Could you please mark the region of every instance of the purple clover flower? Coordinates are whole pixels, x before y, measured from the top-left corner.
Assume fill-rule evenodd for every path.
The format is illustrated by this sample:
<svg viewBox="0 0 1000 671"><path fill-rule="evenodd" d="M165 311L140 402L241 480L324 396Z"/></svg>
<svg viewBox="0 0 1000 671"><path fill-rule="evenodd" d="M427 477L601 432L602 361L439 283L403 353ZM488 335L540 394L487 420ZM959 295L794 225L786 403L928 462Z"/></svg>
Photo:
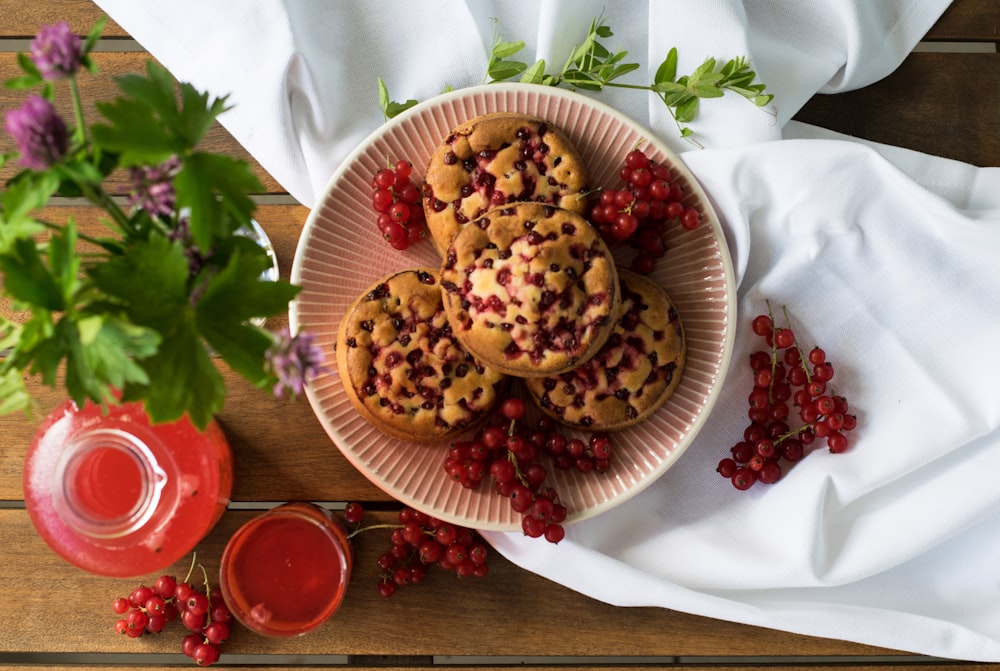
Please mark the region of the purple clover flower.
<svg viewBox="0 0 1000 671"><path fill-rule="evenodd" d="M7 111L5 117L5 131L14 139L20 154L19 163L25 167L37 170L44 170L60 160L67 152L69 139L67 126L50 102L36 93L27 98L21 108Z"/></svg>
<svg viewBox="0 0 1000 671"><path fill-rule="evenodd" d="M323 365L325 356L321 348L314 343L315 335L309 332L301 332L293 337L287 327L278 332L276 342L265 354L265 370L279 378L273 389L274 395L280 398L286 389L294 396L301 394L307 379L317 376L327 370Z"/></svg>
<svg viewBox="0 0 1000 671"><path fill-rule="evenodd" d="M129 206L142 208L151 216L155 217L160 215L169 216L173 214L175 203L175 192L173 184L173 180L180 168L180 160L175 156L156 166L133 167L129 169L129 173L131 184L131 191L129 197Z"/></svg>
<svg viewBox="0 0 1000 671"><path fill-rule="evenodd" d="M43 26L30 45L30 54L32 60L45 80L56 80L72 76L80 69L82 58L82 42L79 36L73 33L67 22L63 21L52 25Z"/></svg>

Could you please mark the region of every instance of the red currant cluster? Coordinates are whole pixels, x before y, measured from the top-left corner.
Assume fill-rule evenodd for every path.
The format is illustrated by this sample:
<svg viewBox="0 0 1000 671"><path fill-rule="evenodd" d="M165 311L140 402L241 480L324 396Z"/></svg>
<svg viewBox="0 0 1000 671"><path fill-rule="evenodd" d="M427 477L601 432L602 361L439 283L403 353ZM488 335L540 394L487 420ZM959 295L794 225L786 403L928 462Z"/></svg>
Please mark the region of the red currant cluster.
<svg viewBox="0 0 1000 671"><path fill-rule="evenodd" d="M412 166L409 161L399 160L393 167L380 170L375 174L372 184L373 188L372 204L374 209L378 214L377 225L379 230L390 245L397 250L405 250L412 244L426 237L426 225L419 187L411 180Z"/></svg>
<svg viewBox="0 0 1000 671"><path fill-rule="evenodd" d="M683 192L679 183L671 180L669 168L652 160L640 149L633 149L627 154L618 174L625 186L618 189L602 189L590 210L589 217L607 243L628 242L637 252L631 263L630 270L645 275L651 273L657 260L666 253L664 230L668 221L678 219L686 229L695 229L702 220L698 211L683 204Z"/></svg>
<svg viewBox="0 0 1000 671"><path fill-rule="evenodd" d="M394 595L398 587L419 584L426 578L428 567L435 565L443 569L454 572L460 577L483 577L488 574L487 559L487 547L473 530L460 526L447 523L410 508L404 508L399 512L399 525L388 525L392 528L390 550L378 557L378 565L381 571L377 587L380 594L386 598ZM359 503L349 503L344 512L345 521L359 525L365 513ZM374 525L357 529L354 533L370 529L383 527L387 525Z"/></svg>
<svg viewBox="0 0 1000 671"><path fill-rule="evenodd" d="M845 433L854 429L857 423L856 416L848 413L847 399L829 391L828 387L834 375L834 369L821 348L815 347L806 354L800 349L793 331L788 327L776 327L770 313L756 316L752 323L752 330L768 344L770 351L754 351L749 360L755 384L748 397L750 423L744 431L743 439L731 447L731 456L720 461L716 470L724 477L729 478L738 490L747 490L757 481L768 484L775 482L782 476L781 460L794 463L802 459L806 451L818 439L825 439L830 452L841 453L848 448L849 441ZM790 401L796 409L801 425L794 429L789 423L791 414Z"/></svg>
<svg viewBox="0 0 1000 671"><path fill-rule="evenodd" d="M522 530L528 537L543 537L550 542L557 543L566 535L562 523L567 515L567 509L561 504L554 488L545 485L548 470L537 460L540 454L549 454L558 468L575 468L583 472L606 471L610 466L611 442L606 434L595 434L586 442L577 438L569 439L554 430L554 422L543 417L533 429L526 428L522 421L526 410L525 401L516 397L508 397L499 406L504 422L484 425L471 440L455 442L443 466L453 481L472 489L488 478L492 480L496 492L509 500L514 511L522 515Z"/></svg>
<svg viewBox="0 0 1000 671"><path fill-rule="evenodd" d="M206 575L203 592L186 580L179 582L170 575L162 575L151 586L139 585L126 597L117 597L113 603L113 610L123 617L116 622L115 628L118 633L135 639L146 633L159 633L163 631L167 623L179 618L183 626L191 632L182 641L181 647L183 652L201 666L208 666L218 661L220 654L220 645L229 638L231 615L218 587L209 589Z"/></svg>

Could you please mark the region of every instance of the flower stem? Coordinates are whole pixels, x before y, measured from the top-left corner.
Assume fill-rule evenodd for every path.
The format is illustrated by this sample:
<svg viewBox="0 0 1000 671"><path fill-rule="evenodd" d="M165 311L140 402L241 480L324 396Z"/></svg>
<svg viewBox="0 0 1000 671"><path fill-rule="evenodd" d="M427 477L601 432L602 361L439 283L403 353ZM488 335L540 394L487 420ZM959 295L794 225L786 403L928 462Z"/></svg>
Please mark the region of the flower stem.
<svg viewBox="0 0 1000 671"><path fill-rule="evenodd" d="M105 210L112 218L120 231L126 238L130 238L134 230L130 219L114 200L110 197L108 193L99 187L95 189L85 184L81 183L79 185L84 195L89 201Z"/></svg>
<svg viewBox="0 0 1000 671"><path fill-rule="evenodd" d="M86 128L83 118L83 112L81 98L76 76L69 77L69 85L71 97L73 105L75 121L74 138L76 144L83 145L86 140Z"/></svg>

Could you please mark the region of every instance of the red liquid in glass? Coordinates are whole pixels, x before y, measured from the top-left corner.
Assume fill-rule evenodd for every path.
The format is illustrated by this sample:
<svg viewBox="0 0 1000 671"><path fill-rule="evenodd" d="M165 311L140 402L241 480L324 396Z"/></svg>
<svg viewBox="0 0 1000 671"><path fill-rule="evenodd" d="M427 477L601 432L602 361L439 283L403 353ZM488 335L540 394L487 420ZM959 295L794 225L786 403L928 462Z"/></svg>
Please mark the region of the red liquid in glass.
<svg viewBox="0 0 1000 671"><path fill-rule="evenodd" d="M350 577L352 560L349 543L342 527L327 511L309 503L289 503L262 514L239 529L230 540L223 555L220 573L220 587L233 615L247 627L265 636L286 637L301 635L316 628L330 617L341 604Z"/></svg>
<svg viewBox="0 0 1000 671"><path fill-rule="evenodd" d="M232 455L221 429L213 422L201 433L188 420L151 426L141 404L110 406L106 413L91 403L79 409L70 401L49 415L38 430L26 457L23 479L26 505L35 528L50 547L70 563L95 574L119 577L134 577L161 571L189 553L217 522L226 507L232 488Z"/></svg>

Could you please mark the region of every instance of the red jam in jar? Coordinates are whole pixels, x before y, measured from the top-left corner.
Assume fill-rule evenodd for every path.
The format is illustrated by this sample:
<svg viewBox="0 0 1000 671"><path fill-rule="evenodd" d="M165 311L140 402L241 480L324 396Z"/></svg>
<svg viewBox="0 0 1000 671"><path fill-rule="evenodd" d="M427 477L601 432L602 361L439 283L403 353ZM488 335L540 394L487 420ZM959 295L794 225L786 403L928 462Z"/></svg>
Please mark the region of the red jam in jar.
<svg viewBox="0 0 1000 671"><path fill-rule="evenodd" d="M186 418L178 422L151 425L141 404L131 403L109 406L106 411L89 402L80 410L71 400L48 415L33 439L26 458L23 475L24 494L29 515L40 536L58 554L77 567L96 574L114 577L134 577L161 571L191 551L219 520L229 501L233 480L231 451L221 429L212 421L202 433Z"/></svg>
<svg viewBox="0 0 1000 671"><path fill-rule="evenodd" d="M256 517L238 529L228 542L222 557L219 582L224 598L232 613L244 626L264 636L279 638L302 635L321 625L339 608L349 583L353 561L349 542L342 524L325 508L307 502L293 502L279 506Z"/></svg>

